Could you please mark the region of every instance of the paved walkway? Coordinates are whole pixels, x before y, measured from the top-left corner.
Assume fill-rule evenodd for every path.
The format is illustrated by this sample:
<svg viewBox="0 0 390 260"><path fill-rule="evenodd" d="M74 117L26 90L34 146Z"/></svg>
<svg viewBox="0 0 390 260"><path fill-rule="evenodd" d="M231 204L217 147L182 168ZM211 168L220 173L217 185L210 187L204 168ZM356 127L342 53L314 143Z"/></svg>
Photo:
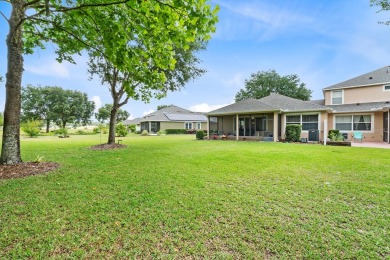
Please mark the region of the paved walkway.
<svg viewBox="0 0 390 260"><path fill-rule="evenodd" d="M351 145L353 147L362 147L377 148L390 149L390 144L383 142L352 142Z"/></svg>

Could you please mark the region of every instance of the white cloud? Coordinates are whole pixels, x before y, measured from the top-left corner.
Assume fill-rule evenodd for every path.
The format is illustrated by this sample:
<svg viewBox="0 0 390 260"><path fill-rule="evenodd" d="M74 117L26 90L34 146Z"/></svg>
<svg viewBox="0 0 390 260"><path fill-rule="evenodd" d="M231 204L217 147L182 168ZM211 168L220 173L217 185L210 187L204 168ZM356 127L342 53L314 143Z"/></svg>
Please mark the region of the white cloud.
<svg viewBox="0 0 390 260"><path fill-rule="evenodd" d="M151 109L143 112L143 116L147 115L151 113L155 112L155 110Z"/></svg>
<svg viewBox="0 0 390 260"><path fill-rule="evenodd" d="M189 110L193 111L194 112L207 112L218 109L225 106L229 105L230 104L214 105L210 105L206 103L200 103L202 104L197 104L190 107L189 106ZM231 104L234 102L230 103Z"/></svg>
<svg viewBox="0 0 390 260"><path fill-rule="evenodd" d="M102 102L100 97L98 96L94 96L93 95L92 100L95 104L95 111L96 113L101 106L102 108Z"/></svg>
<svg viewBox="0 0 390 260"><path fill-rule="evenodd" d="M42 62L37 65L38 64L26 65L25 68L26 72L27 72L38 75L44 76L48 76L64 78L68 78L70 74L69 72L68 65L67 63L59 63L55 61L44 61L42 64Z"/></svg>

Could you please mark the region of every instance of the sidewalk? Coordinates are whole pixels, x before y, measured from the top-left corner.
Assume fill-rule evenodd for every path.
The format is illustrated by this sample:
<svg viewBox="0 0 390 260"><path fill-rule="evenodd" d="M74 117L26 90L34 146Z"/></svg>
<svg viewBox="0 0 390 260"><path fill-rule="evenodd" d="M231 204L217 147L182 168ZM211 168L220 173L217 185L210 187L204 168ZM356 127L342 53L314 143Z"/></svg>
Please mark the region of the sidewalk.
<svg viewBox="0 0 390 260"><path fill-rule="evenodd" d="M390 144L383 142L352 142L351 145L353 147L360 147L377 148L390 149Z"/></svg>

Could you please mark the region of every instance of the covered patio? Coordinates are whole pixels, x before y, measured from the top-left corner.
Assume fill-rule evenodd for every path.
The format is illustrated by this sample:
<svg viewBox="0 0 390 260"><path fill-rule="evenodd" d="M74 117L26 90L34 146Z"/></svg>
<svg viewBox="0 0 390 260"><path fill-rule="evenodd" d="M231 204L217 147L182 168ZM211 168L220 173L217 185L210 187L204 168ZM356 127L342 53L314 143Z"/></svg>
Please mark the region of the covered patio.
<svg viewBox="0 0 390 260"><path fill-rule="evenodd" d="M247 114L219 115L217 116L208 116L208 136L210 139L210 135L217 134L220 136L225 135L229 139L241 140L245 139L263 141L277 141L281 135L281 115L277 112L264 111L259 113Z"/></svg>

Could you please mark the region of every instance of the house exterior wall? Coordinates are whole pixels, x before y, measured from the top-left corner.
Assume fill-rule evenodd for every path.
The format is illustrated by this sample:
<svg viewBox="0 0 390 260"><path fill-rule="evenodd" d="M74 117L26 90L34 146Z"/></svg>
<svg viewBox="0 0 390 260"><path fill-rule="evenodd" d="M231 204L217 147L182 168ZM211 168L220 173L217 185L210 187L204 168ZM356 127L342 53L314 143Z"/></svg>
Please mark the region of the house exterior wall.
<svg viewBox="0 0 390 260"><path fill-rule="evenodd" d="M338 115L371 115L372 123L371 127L371 131L361 131L363 134L364 138L363 142L382 142L383 140L383 112L364 113L360 113L358 112L356 113L347 113L337 114L329 113L328 116L328 130L335 129L336 129L335 118ZM346 131L342 130L339 132L343 133L347 133L348 135L347 141L348 140L353 140L353 130L349 131Z"/></svg>
<svg viewBox="0 0 390 260"><path fill-rule="evenodd" d="M379 85L368 86L364 87L346 88L343 89L343 104L365 103L372 102L377 102L390 101L390 90L385 90L383 83ZM324 92L325 100L325 105L332 105L332 90L328 90Z"/></svg>
<svg viewBox="0 0 390 260"><path fill-rule="evenodd" d="M160 122L160 130L173 129L185 129L185 122ZM201 122L201 130L207 130L207 122ZM192 122L193 125L193 129L197 128L196 127L196 123L198 122Z"/></svg>

